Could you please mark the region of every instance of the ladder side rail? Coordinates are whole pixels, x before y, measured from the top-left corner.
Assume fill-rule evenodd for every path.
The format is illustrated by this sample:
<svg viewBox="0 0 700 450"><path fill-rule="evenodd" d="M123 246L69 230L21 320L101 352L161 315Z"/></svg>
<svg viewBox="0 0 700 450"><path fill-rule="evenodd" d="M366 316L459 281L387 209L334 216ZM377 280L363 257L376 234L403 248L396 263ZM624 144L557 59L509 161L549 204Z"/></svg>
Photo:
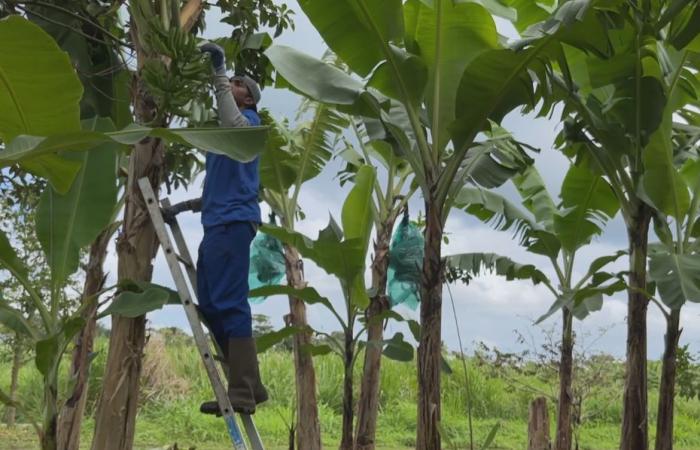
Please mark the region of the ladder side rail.
<svg viewBox="0 0 700 450"><path fill-rule="evenodd" d="M243 424L251 446L252 450L264 450L263 444L257 429L253 421L252 416L245 414L240 414Z"/></svg>

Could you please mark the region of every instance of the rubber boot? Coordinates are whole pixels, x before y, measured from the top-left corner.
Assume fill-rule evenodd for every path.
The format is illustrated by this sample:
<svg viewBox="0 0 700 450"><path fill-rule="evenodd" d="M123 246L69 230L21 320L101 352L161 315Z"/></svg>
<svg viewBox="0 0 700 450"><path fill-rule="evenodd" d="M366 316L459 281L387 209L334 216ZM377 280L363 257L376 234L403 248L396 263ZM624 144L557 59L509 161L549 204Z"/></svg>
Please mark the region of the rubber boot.
<svg viewBox="0 0 700 450"><path fill-rule="evenodd" d="M228 344L226 359L228 364L228 394L234 411L245 414L254 414L257 405L268 400L268 394L260 378L255 341L253 338L230 338ZM217 402L204 402L199 409L202 413L221 415Z"/></svg>
<svg viewBox="0 0 700 450"><path fill-rule="evenodd" d="M251 338L233 338L228 340L228 361L229 371L228 378L229 382L228 393L233 409L237 412L248 414L254 414L256 405L268 400L268 393L263 385L260 377L255 340Z"/></svg>

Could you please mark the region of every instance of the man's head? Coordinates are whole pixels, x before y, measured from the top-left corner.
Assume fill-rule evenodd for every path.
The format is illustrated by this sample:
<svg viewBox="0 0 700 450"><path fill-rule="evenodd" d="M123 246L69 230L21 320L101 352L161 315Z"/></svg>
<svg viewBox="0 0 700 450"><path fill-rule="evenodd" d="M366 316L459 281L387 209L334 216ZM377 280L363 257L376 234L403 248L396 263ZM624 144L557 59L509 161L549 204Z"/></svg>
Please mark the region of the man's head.
<svg viewBox="0 0 700 450"><path fill-rule="evenodd" d="M256 106L260 100L261 94L259 86L253 79L246 75L236 75L230 79L232 93L239 108L246 108L257 109Z"/></svg>

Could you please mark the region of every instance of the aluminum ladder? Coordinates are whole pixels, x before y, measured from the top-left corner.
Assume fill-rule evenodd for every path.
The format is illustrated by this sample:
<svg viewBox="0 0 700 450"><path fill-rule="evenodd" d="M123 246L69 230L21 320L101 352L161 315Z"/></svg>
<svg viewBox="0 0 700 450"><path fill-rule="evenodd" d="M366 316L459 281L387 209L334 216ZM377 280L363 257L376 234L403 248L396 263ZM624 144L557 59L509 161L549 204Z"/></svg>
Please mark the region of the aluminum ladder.
<svg viewBox="0 0 700 450"><path fill-rule="evenodd" d="M182 271L182 265L186 269L190 284L196 293L196 269L176 218L169 224L177 250L175 251L153 189L147 177L137 180L158 239L162 248L193 334L197 347L203 362L225 422L229 436L235 450L265 450L251 415L240 414L250 446L245 443L238 425L225 387L223 383L202 325L195 301L197 295L193 295ZM162 207L170 207L170 202L165 198L162 202Z"/></svg>

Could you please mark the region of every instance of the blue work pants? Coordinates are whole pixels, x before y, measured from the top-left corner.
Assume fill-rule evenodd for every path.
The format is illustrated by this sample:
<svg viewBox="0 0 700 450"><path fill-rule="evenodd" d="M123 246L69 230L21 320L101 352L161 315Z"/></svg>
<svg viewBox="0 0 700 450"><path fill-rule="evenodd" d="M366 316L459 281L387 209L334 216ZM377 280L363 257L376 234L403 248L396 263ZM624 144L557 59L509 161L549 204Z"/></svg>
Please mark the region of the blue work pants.
<svg viewBox="0 0 700 450"><path fill-rule="evenodd" d="M248 301L248 276L250 261L250 246L256 232L255 226L252 222L244 221L209 227L205 228L203 240L200 245L197 266L197 285L200 311L221 348L226 348L226 343L229 338L252 337L252 321L250 305Z"/></svg>

